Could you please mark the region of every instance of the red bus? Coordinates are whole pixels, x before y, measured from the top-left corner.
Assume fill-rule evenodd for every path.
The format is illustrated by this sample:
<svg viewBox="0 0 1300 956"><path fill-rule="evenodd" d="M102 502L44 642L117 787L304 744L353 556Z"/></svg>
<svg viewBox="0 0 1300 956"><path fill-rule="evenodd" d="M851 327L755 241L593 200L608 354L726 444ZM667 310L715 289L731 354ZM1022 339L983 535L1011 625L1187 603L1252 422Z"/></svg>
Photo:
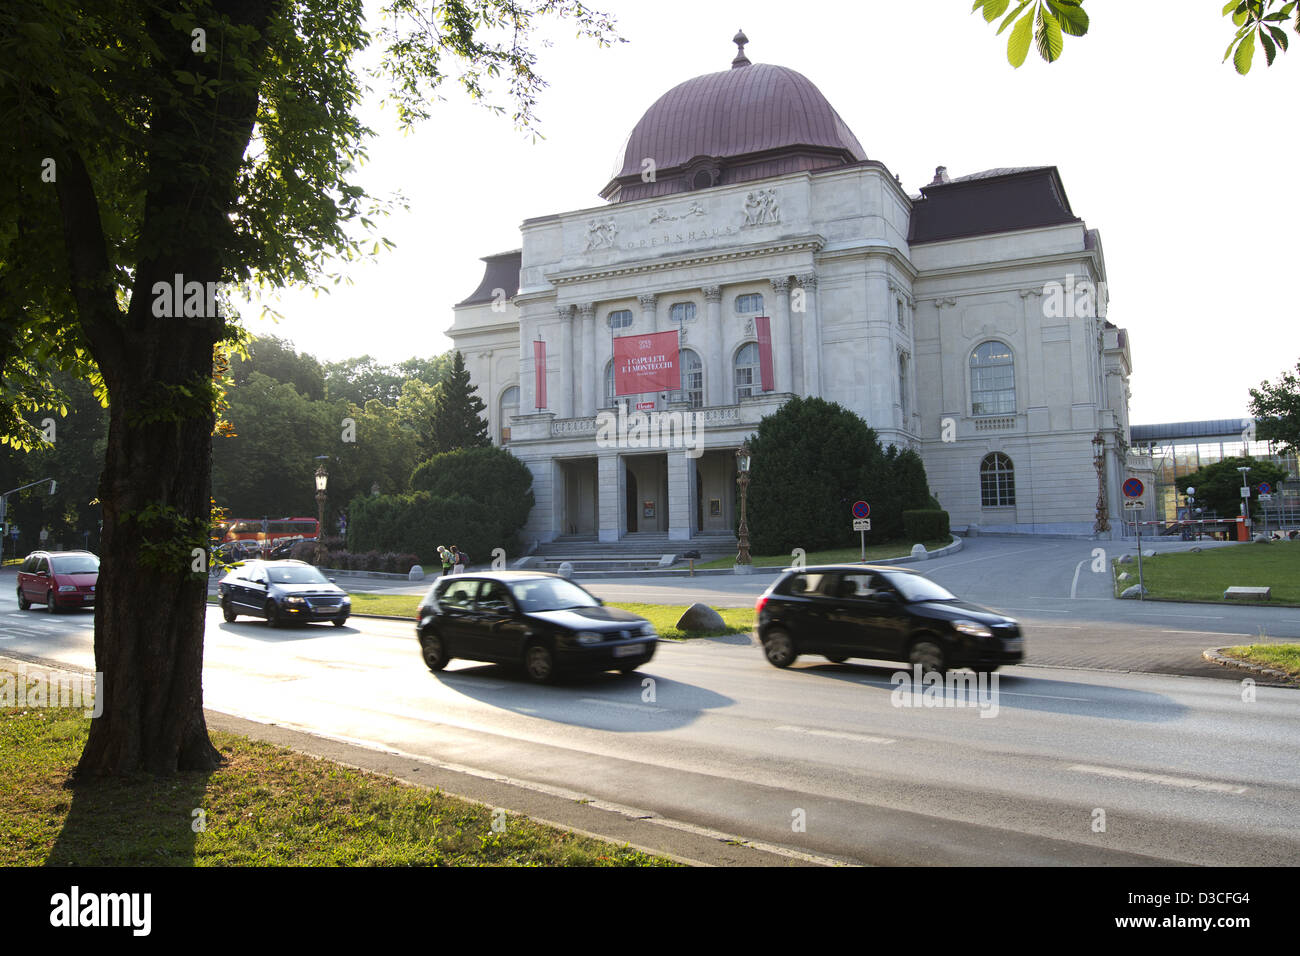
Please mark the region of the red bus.
<svg viewBox="0 0 1300 956"><path fill-rule="evenodd" d="M219 524L213 529L212 536L219 546L238 541L247 548L262 551L286 541L318 538L319 524L316 518L302 517L284 517L277 519L263 518L259 519L233 518Z"/></svg>

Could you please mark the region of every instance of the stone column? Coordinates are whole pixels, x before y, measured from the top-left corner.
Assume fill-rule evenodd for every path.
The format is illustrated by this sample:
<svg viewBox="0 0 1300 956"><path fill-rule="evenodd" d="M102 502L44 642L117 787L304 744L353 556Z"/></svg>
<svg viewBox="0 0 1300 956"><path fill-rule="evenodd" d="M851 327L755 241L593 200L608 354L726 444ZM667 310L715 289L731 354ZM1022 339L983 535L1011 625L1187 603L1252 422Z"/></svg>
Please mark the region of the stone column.
<svg viewBox="0 0 1300 956"><path fill-rule="evenodd" d="M667 454L668 508L668 536L670 540L688 540L691 536L691 515L694 509L691 493L691 473L695 464L695 459L688 457L682 448L669 448Z"/></svg>
<svg viewBox="0 0 1300 956"><path fill-rule="evenodd" d="M705 379L705 406L731 404L727 397L727 379L721 323L721 286L714 285L702 287L706 303L705 330L705 355L703 359Z"/></svg>
<svg viewBox="0 0 1300 956"><path fill-rule="evenodd" d="M771 325L774 374L774 392L780 392L792 390L792 359L790 343L789 293L789 281L787 277L769 279L775 295L776 304L773 312Z"/></svg>
<svg viewBox="0 0 1300 956"><path fill-rule="evenodd" d="M657 294L645 294L638 297L641 313L641 319L638 328L650 333L657 332ZM656 409L660 406L658 399L659 393L655 391L654 396Z"/></svg>
<svg viewBox="0 0 1300 956"><path fill-rule="evenodd" d="M574 392L577 384L574 374L573 349L573 305L556 306L556 311L560 326L558 400L555 404L560 419L572 419L574 412Z"/></svg>
<svg viewBox="0 0 1300 956"><path fill-rule="evenodd" d="M537 409L535 403L532 332L533 324L522 308L519 323L519 372L520 396L519 413L522 415L534 413Z"/></svg>
<svg viewBox="0 0 1300 956"><path fill-rule="evenodd" d="M805 396L821 396L821 331L820 314L817 300L818 276L814 273L799 274L798 279L803 290L802 313L803 351L803 390Z"/></svg>
<svg viewBox="0 0 1300 956"><path fill-rule="evenodd" d="M586 303L578 306L582 324L580 345L581 351L581 359L579 365L581 370L582 396L580 415L586 417L595 416L597 408L600 384L597 379L595 351L595 303Z"/></svg>
<svg viewBox="0 0 1300 956"><path fill-rule="evenodd" d="M617 451L599 454L597 465L598 523L598 539L602 542L616 542L622 537L623 511L626 507L625 496L625 479L623 462Z"/></svg>

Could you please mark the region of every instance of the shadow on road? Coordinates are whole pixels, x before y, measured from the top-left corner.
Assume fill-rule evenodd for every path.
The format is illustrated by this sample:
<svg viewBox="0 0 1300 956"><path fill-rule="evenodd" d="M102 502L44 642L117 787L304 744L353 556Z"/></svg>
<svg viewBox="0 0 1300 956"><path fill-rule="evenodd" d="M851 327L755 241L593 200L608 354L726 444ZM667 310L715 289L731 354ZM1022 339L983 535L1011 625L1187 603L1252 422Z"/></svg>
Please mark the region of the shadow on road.
<svg viewBox="0 0 1300 956"><path fill-rule="evenodd" d="M1155 723L1179 720L1187 714L1188 708L1162 694L1093 684L1082 681L1062 681L997 673L997 703L1000 708L1056 713L1077 716ZM912 693L912 671L902 665L890 666L852 663L834 664L830 662L791 668L815 676L859 684L874 691L892 693L901 687L894 675L902 673L908 680L900 685ZM971 672L956 671L963 679L970 678L972 691L977 685ZM991 695L993 684L983 685Z"/></svg>
<svg viewBox="0 0 1300 956"><path fill-rule="evenodd" d="M563 676L554 685L540 686L529 683L520 668L503 665L485 664L443 671L429 676L455 692L495 708L538 719L603 731L640 733L676 729L691 724L706 711L731 706L735 700L705 688L640 672L630 674L606 673Z"/></svg>

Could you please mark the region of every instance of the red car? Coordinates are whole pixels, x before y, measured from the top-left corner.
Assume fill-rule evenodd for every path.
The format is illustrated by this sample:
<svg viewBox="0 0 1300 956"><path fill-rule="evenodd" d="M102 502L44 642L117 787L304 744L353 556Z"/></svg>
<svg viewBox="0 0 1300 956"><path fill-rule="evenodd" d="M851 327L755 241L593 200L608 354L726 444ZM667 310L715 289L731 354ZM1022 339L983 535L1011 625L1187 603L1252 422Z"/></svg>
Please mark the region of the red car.
<svg viewBox="0 0 1300 956"><path fill-rule="evenodd" d="M94 607L100 562L97 556L87 551L43 552L38 550L27 557L19 570L17 578L17 598L20 609L27 610L34 604L44 604L48 612L55 613L61 608Z"/></svg>

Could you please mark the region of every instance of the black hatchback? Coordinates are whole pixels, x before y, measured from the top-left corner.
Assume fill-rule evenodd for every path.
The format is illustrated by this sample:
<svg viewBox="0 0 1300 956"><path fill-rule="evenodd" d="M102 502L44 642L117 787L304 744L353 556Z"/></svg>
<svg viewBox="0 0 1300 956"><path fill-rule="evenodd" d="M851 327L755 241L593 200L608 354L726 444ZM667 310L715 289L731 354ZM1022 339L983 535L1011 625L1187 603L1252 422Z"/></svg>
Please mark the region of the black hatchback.
<svg viewBox="0 0 1300 956"><path fill-rule="evenodd" d="M1020 663L1024 658L1023 636L1017 621L962 600L920 573L902 568L856 565L831 565L786 570L758 600L756 610L758 635L769 663L786 668L802 653L817 653L837 663L853 658L907 662L921 667L924 673L968 666L977 672L994 672L1000 665Z"/></svg>
<svg viewBox="0 0 1300 956"><path fill-rule="evenodd" d="M649 621L625 610L607 607L583 588L562 577L539 572L503 571L439 577L419 606L417 632L423 658L430 671L441 671L452 658L522 665L530 681L549 684L561 672L618 670L628 674L651 660L657 645L657 633Z"/></svg>

